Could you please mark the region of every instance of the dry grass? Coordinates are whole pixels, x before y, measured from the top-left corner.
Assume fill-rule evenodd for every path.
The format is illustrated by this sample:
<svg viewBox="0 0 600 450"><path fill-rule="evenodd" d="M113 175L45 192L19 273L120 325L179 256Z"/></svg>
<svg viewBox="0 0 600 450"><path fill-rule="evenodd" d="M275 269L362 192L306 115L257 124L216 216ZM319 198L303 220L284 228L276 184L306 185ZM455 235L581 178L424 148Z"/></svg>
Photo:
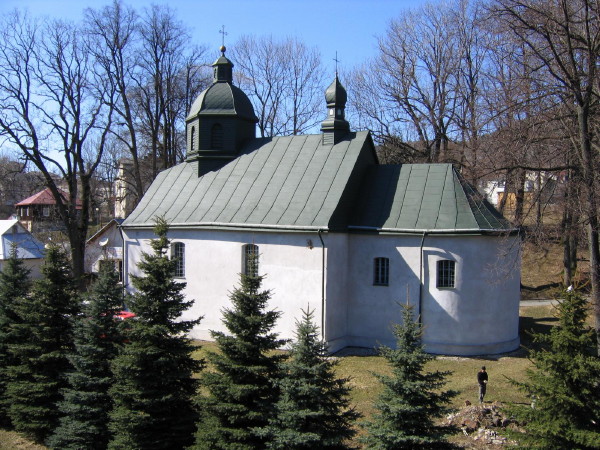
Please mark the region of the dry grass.
<svg viewBox="0 0 600 450"><path fill-rule="evenodd" d="M563 267L562 263L563 251L561 244L553 242L539 244L527 242L523 248L521 279L522 287L521 296L522 300L543 298L548 299L557 298L561 292L561 284L563 280ZM574 284L579 288L586 288L589 270L586 249L579 249L579 258L577 271L574 278Z"/></svg>

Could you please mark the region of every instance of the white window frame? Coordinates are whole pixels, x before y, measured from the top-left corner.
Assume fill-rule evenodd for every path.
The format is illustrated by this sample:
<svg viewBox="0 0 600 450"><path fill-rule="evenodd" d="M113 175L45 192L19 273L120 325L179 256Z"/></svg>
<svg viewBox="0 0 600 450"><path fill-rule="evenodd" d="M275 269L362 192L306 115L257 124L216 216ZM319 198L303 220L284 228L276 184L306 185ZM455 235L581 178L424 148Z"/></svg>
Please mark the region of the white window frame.
<svg viewBox="0 0 600 450"><path fill-rule="evenodd" d="M456 262L452 260L438 260L436 270L436 287L439 289L451 289L455 288L456 274Z"/></svg>
<svg viewBox="0 0 600 450"><path fill-rule="evenodd" d="M385 257L375 257L374 260L373 267L374 271L373 276L373 285L378 286L389 286L389 258Z"/></svg>

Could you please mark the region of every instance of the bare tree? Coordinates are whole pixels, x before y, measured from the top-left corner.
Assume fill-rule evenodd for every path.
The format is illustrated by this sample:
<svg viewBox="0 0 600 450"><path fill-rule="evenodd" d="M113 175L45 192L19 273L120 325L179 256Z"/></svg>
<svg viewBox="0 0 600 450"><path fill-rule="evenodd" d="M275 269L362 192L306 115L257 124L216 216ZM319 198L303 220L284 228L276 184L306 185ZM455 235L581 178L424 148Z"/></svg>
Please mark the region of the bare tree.
<svg viewBox="0 0 600 450"><path fill-rule="evenodd" d="M205 48L190 45L191 38L187 29L175 19L174 12L167 6L152 5L149 9L145 10L140 25L141 54L136 82L138 95L134 97L138 106L140 127L150 139L153 176L161 169L173 166L182 160L184 146L178 136L183 130L184 119L188 110L188 104L186 100L206 87L208 82L200 70L190 71L194 67L202 67Z"/></svg>
<svg viewBox="0 0 600 450"><path fill-rule="evenodd" d="M104 144L111 125L112 109L102 102L111 95L110 86L100 77L93 76L94 63L87 52L80 28L66 22L54 21L41 24L16 11L2 19L0 45L0 128L10 144L39 170L56 201L60 217L65 226L69 239L74 277L81 279L87 231L90 217L91 201L90 181L102 156ZM64 198L52 171L58 172L68 187L68 197ZM93 137L97 139L92 159L86 158L88 144ZM81 211L77 207L79 199L82 206Z"/></svg>
<svg viewBox="0 0 600 450"><path fill-rule="evenodd" d="M104 75L105 79L111 83L111 88L117 95L107 100L115 112L117 129L112 131L114 135L127 149L133 165L133 183L135 199L140 200L144 192L144 185L141 174L139 149L138 144L139 139L134 106L132 98L135 85L134 83L136 66L136 31L138 24L138 14L131 8L127 7L119 0L114 0L112 5L96 10L89 8L85 10L85 17L86 31L90 38L91 44L89 50L95 57Z"/></svg>
<svg viewBox="0 0 600 450"><path fill-rule="evenodd" d="M600 3L596 0L496 0L495 7L496 16L508 25L514 34L533 54L532 62L536 71L549 76L552 82L547 84L548 90L555 91L569 111L577 125L576 142L584 192L581 201L585 202L590 258L590 270L596 332L600 338L600 252L598 221L598 181L597 177L598 161L597 142L592 133L594 117L597 113L598 97L598 62L600 58ZM600 340L598 349L600 354Z"/></svg>
<svg viewBox="0 0 600 450"><path fill-rule="evenodd" d="M377 136L380 143L388 146L403 143L400 153L412 153L417 157L419 153L429 162L445 161L448 156L448 145L451 140L453 121L455 117L458 98L456 90L459 65L461 60L458 29L453 11L454 3L427 4L419 9L406 12L391 22L385 35L379 39L380 55L351 76L350 88L354 96L361 89L366 87L373 97L380 98L379 108L371 108L371 101L364 104L357 98L351 105L364 120L369 118L375 122L372 129L385 133ZM369 90L366 84L373 85Z"/></svg>
<svg viewBox="0 0 600 450"><path fill-rule="evenodd" d="M318 51L308 47L297 39L276 40L271 36L264 37L244 36L233 46L232 53L237 70L237 78L241 88L249 95L259 120L258 125L262 136L287 135L304 133L319 123L318 112L322 107L322 97L324 89L323 72Z"/></svg>

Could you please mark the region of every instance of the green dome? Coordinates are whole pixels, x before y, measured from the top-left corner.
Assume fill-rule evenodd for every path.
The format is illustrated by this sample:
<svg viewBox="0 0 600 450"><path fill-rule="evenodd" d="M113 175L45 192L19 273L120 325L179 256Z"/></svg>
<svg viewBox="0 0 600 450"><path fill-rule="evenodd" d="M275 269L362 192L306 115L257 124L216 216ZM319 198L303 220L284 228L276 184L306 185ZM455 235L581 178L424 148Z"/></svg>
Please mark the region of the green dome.
<svg viewBox="0 0 600 450"><path fill-rule="evenodd" d="M257 121L252 104L244 92L240 89L227 82L217 82L212 85L201 93L197 98L193 104L188 115L187 121L197 116L212 115L216 115L237 116L246 120Z"/></svg>
<svg viewBox="0 0 600 450"><path fill-rule="evenodd" d="M337 74L335 79L327 89L325 93L325 98L328 105L334 105L344 107L347 101L347 94L345 89L339 81Z"/></svg>

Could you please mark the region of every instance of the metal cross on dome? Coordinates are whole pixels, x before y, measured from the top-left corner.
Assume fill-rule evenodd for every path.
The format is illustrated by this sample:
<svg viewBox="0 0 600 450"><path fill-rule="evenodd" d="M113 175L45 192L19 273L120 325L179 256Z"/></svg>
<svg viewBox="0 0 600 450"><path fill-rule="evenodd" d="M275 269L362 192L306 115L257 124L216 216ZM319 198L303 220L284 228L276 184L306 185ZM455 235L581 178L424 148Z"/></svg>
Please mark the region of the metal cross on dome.
<svg viewBox="0 0 600 450"><path fill-rule="evenodd" d="M337 77L338 71L338 64L340 61L338 59L338 53L336 50L335 58L333 59L335 62L335 73Z"/></svg>
<svg viewBox="0 0 600 450"><path fill-rule="evenodd" d="M224 40L226 35L229 33L225 32L225 27L226 26L222 25L222 29L220 30L219 31L220 34L222 34L222 46L224 46Z"/></svg>

